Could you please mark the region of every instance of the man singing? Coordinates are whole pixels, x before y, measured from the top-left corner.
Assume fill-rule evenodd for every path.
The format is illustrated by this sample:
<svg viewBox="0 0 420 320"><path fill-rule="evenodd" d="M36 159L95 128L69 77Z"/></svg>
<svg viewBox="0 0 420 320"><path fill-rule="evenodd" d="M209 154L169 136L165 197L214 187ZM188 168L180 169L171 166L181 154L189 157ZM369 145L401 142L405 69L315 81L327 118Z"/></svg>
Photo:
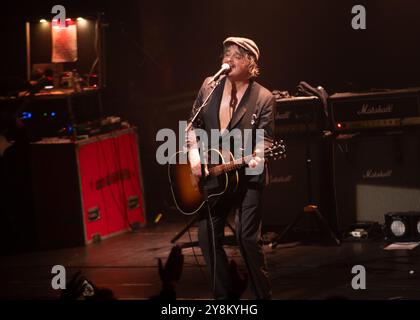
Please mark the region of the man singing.
<svg viewBox="0 0 420 320"><path fill-rule="evenodd" d="M253 157L247 165L251 168L263 167L258 174L249 174L247 168L239 171L240 186L233 196L220 198L211 209L211 221L207 213L203 211L199 224L199 243L208 268L214 279L214 294L216 299L229 299L234 297L235 288L233 286L229 271L229 263L223 247L224 230L227 217L230 211L235 210L235 231L238 244L248 272L251 288L257 299L271 299L271 288L266 263L262 246L261 231L261 195L267 179L266 166L262 157ZM274 120L273 109L275 100L270 91L253 80L259 75L259 69L257 63L260 57L260 52L255 42L247 38L235 37L230 37L223 41L224 48L222 62L229 65L227 75L222 79L209 100L193 124L193 128L198 128L205 130L210 138L212 130L219 130L220 134L219 145L210 147L222 148L223 136L234 130L241 132L254 132L263 132L263 142L266 149L271 144L274 130ZM201 160L196 137L192 128L188 135L189 160L193 174L199 178L202 174ZM211 78L207 78L204 82L193 106L192 114L201 106L204 100L215 85ZM241 152L256 152L256 139L249 139L241 150ZM214 248L212 242L210 232L214 232ZM236 150L231 150L232 154L238 154ZM251 147L245 145L251 143Z"/></svg>

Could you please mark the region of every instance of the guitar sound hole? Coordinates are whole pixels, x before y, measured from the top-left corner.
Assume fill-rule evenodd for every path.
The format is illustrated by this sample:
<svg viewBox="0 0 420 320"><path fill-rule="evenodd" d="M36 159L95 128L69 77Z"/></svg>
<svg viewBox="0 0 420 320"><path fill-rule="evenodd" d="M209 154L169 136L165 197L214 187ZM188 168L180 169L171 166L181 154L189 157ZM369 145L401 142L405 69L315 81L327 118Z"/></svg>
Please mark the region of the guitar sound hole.
<svg viewBox="0 0 420 320"><path fill-rule="evenodd" d="M218 178L212 177L208 178L207 177L206 185L208 189L213 189L218 188L220 187L220 183Z"/></svg>

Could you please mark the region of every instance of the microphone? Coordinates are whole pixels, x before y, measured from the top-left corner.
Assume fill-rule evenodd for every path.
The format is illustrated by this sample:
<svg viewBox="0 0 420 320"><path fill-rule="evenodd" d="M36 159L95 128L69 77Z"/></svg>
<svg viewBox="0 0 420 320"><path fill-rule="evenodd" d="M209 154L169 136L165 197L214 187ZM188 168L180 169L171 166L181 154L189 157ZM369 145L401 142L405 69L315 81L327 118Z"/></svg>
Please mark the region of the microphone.
<svg viewBox="0 0 420 320"><path fill-rule="evenodd" d="M229 64L227 63L223 63L225 64L222 64L221 68L208 82L208 84L213 83L211 82L217 81L220 77L222 75L228 72L231 68Z"/></svg>

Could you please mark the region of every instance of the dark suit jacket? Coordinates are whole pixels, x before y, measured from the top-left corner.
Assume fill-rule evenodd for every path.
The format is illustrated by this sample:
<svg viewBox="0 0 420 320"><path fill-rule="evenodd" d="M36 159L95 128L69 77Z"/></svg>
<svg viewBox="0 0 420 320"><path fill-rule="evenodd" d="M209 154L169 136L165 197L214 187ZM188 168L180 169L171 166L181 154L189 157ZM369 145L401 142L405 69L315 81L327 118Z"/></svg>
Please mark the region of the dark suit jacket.
<svg viewBox="0 0 420 320"><path fill-rule="evenodd" d="M274 128L274 111L275 99L271 92L256 82L251 81L239 104L233 114L227 129L231 131L238 128L242 133L246 129L251 129L255 138L256 129L264 129L264 147L267 148L273 142ZM204 129L207 133L208 137L212 137L210 130L215 129L220 131L219 110L225 83L226 77L215 90L212 96L194 123L194 127ZM192 116L198 107L200 107L212 89L208 82L210 78L206 78L193 105ZM255 182L261 185L268 183L268 174L266 169L261 175L251 176L247 176L250 182ZM255 139L252 139L252 148L246 148L248 141L244 141L245 150L254 150L255 146Z"/></svg>

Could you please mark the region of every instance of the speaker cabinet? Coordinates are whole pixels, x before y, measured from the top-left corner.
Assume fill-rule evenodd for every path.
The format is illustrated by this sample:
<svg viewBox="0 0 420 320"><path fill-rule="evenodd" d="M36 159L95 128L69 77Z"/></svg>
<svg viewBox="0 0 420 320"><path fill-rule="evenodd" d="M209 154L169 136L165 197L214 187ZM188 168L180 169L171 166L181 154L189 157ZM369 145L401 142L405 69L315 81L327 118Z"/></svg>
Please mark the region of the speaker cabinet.
<svg viewBox="0 0 420 320"><path fill-rule="evenodd" d="M138 150L137 135L135 128L130 128L109 133L76 142L62 141L55 139L40 142L31 145L31 164L33 196L37 235L37 242L40 248L55 248L84 245L140 226L145 223L143 192Z"/></svg>
<svg viewBox="0 0 420 320"><path fill-rule="evenodd" d="M269 167L270 183L265 189L263 195L263 229L266 231L280 229L292 222L295 217L301 212L306 205L310 204L314 204L318 205L321 212L329 223L334 215L333 208L330 202L333 200L328 169L330 168L330 141L320 137L312 136L309 140L304 137L286 137L284 140L286 145L287 155L286 159L269 162ZM311 167L310 174L308 172L308 163ZM298 224L305 226L305 222L303 221ZM309 158L311 162L307 162Z"/></svg>
<svg viewBox="0 0 420 320"><path fill-rule="evenodd" d="M420 211L420 132L389 132L383 133L348 136L340 140L340 135L334 145L334 152L335 164L334 173L337 201L337 225L340 231L344 231L356 222L369 221L384 223L384 215L389 212L414 211Z"/></svg>

